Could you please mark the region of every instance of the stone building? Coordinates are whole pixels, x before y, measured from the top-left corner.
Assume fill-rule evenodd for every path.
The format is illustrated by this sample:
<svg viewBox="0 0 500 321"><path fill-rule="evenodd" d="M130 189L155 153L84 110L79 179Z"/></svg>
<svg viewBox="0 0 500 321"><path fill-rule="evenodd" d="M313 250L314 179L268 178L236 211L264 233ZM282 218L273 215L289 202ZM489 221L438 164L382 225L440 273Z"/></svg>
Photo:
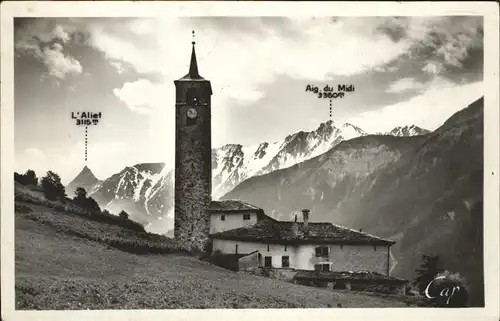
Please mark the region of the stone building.
<svg viewBox="0 0 500 321"><path fill-rule="evenodd" d="M204 251L209 244L210 215L208 211L211 199L211 100L212 90L210 81L206 80L199 74L195 50L195 42L193 41L190 65L188 74L178 80L174 81L176 96L175 173L175 200L174 237L195 251Z"/></svg>
<svg viewBox="0 0 500 321"><path fill-rule="evenodd" d="M229 226L233 229L222 229L219 220L226 215L219 211L214 211L211 220L214 227L211 236L213 243L213 251L225 257L229 268L241 271L248 271L276 278L304 284L326 286L337 288L366 290L371 289L382 290L388 293L404 293L406 281L389 276L392 264L391 255L391 247L396 242L325 222L309 222L309 210L303 210L303 218L301 222L278 221L269 217L251 205L243 206L241 211L237 210L241 205L229 212L228 208L239 202L233 200L219 202L225 205L213 206L218 208L222 207L234 218ZM252 207L255 214L247 219L248 224L241 218ZM237 223L242 225L235 229Z"/></svg>
<svg viewBox="0 0 500 321"><path fill-rule="evenodd" d="M258 251L260 255L258 266L268 268L291 268L299 270L318 270L323 272L334 271L371 271L386 275L390 274L391 260L390 248L395 242L325 222L309 222L309 212L304 209L302 222L277 221L264 215L258 221L253 224L210 234L213 241L213 250L228 254L245 254Z"/></svg>

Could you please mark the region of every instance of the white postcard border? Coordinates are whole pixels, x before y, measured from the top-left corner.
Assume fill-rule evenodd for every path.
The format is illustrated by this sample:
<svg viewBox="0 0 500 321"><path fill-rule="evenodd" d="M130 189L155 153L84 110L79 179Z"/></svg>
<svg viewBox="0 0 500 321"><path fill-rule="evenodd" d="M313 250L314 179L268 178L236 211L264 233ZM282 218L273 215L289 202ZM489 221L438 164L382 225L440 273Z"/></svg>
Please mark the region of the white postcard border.
<svg viewBox="0 0 500 321"><path fill-rule="evenodd" d="M499 32L498 4L494 2L304 2L181 2L128 2L123 1L101 2L54 2L50 1L30 2L9 1L1 4L1 172L1 272L2 320L139 320L238 320L243 321L264 318L279 320L303 320L318 319L353 320L357 319L402 320L442 319L459 320L499 320L499 290L499 172L499 50L498 46ZM484 118L484 214L485 308L448 309L430 308L382 308L308 309L266 309L160 310L43 311L15 311L14 290L14 186L13 182L14 162L14 110L13 17L105 17L208 16L415 16L456 15L479 15L484 17L484 94L485 99Z"/></svg>

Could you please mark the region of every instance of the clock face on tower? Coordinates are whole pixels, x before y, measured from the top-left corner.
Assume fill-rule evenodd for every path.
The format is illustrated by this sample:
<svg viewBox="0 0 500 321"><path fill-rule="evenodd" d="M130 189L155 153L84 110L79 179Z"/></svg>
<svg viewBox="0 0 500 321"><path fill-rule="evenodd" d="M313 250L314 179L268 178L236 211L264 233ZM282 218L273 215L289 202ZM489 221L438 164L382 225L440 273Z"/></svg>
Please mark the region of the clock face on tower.
<svg viewBox="0 0 500 321"><path fill-rule="evenodd" d="M192 119L193 119L197 116L197 112L194 108L190 108L187 112L187 116Z"/></svg>

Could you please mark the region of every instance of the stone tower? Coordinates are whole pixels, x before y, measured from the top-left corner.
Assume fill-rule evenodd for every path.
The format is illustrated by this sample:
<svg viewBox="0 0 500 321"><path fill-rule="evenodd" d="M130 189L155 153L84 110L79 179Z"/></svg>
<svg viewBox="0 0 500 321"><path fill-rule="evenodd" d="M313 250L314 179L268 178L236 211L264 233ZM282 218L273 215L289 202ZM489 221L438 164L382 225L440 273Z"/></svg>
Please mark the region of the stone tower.
<svg viewBox="0 0 500 321"><path fill-rule="evenodd" d="M199 75L195 49L195 44L193 40L189 73L178 80L174 81L176 92L176 132L175 155L175 215L174 232L175 238L195 251L205 251L209 242L210 218L208 210L211 200L211 102L212 89L210 82Z"/></svg>

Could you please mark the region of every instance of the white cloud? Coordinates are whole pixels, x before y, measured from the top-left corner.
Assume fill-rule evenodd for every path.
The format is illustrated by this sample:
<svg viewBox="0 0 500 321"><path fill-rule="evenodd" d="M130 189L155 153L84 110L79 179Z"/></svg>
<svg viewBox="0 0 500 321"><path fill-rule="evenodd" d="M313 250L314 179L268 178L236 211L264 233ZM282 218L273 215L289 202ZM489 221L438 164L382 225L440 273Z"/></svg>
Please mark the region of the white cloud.
<svg viewBox="0 0 500 321"><path fill-rule="evenodd" d="M432 61L432 60L426 63L422 69L422 71L423 71L429 74L436 75L440 74L444 69L444 65L441 63L436 61Z"/></svg>
<svg viewBox="0 0 500 321"><path fill-rule="evenodd" d="M64 48L62 44L68 43L71 38L70 32L66 31L62 25L56 25L48 29L46 24L43 21L33 24L17 37L15 46L16 50L26 52L32 55L46 65L49 75L53 76L59 79L64 79L69 74L82 74L82 67L79 61L70 55L64 53Z"/></svg>
<svg viewBox="0 0 500 321"><path fill-rule="evenodd" d="M197 35L197 51L200 73L211 80L215 91L224 96L224 102L251 103L263 97L261 86L272 82L281 74L297 79L324 80L327 74L349 75L363 72L393 59L407 48L407 44L394 43L385 35L372 33L366 34L353 32L341 24L332 24L328 18L321 19L315 18L289 22L287 26L296 34L287 41L273 29L264 27L256 22L254 32L241 33L223 32L216 26L205 23ZM191 48L191 29L196 28L196 24L190 25L191 20L169 19L167 20L137 20L129 22L113 33L101 26L92 26L91 31L91 43L100 50L111 60L125 62L141 73L161 73L168 84L187 73ZM140 35L134 42L131 37L123 36L120 32ZM375 48L368 54L362 54L366 47ZM250 19L240 24L252 23Z"/></svg>
<svg viewBox="0 0 500 321"><path fill-rule="evenodd" d="M388 93L401 93L410 90L421 90L425 85L422 83L417 81L413 78L403 78L401 79L396 81L391 84L390 85L386 91Z"/></svg>
<svg viewBox="0 0 500 321"><path fill-rule="evenodd" d="M82 74L82 67L79 61L72 57L63 53L63 49L62 45L58 43L54 43L50 48L48 47L43 49L43 54L41 58L45 64L48 68L49 74L55 77L60 79L64 79L67 74Z"/></svg>
<svg viewBox="0 0 500 321"><path fill-rule="evenodd" d="M172 98L172 85L168 87L162 84L158 85L153 85L149 80L141 79L134 82L128 82L123 85L123 87L114 89L114 93L120 100L124 102L129 109L140 114L150 114L160 109L162 104L166 101L174 101Z"/></svg>
<svg viewBox="0 0 500 321"><path fill-rule="evenodd" d="M42 161L46 160L46 157L44 153L38 149L36 148L30 147L25 150L25 152L26 156L36 161Z"/></svg>
<svg viewBox="0 0 500 321"><path fill-rule="evenodd" d="M62 41L64 43L68 42L71 38L69 33L65 31L63 27L60 25L56 25L56 26L52 31L52 38L58 39Z"/></svg>
<svg viewBox="0 0 500 321"><path fill-rule="evenodd" d="M465 85L457 85L442 79L438 78L426 86L428 87L421 95L416 96L409 100L385 107L375 111L366 112L358 115L347 120L349 122L355 124L370 133L387 132L397 126L408 125L415 125L430 130L434 130L440 126L450 117L455 113L464 108L484 94L484 87L483 82L478 82Z"/></svg>
<svg viewBox="0 0 500 321"><path fill-rule="evenodd" d="M110 63L116 70L119 74L124 74L127 70L127 69L123 63L119 61L110 61Z"/></svg>

